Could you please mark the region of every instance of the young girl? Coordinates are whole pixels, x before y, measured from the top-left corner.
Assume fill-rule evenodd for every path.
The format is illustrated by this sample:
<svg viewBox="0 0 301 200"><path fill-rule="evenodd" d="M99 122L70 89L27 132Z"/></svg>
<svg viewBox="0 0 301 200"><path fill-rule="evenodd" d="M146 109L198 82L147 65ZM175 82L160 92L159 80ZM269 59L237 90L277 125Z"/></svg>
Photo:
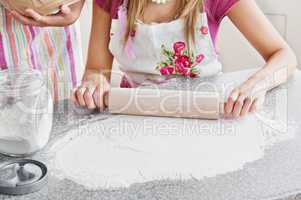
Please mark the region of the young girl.
<svg viewBox="0 0 301 200"><path fill-rule="evenodd" d="M225 16L229 17L234 24L262 56L266 62L265 66L232 92L225 104L225 113L227 117L237 117L256 110L263 101L266 91L286 81L288 77L292 75L297 65L296 57L288 45L281 37L264 15L253 0L117 0L94 0L93 25L86 71L81 86L74 92L74 100L76 104L93 109L97 107L104 108L104 96L108 93L113 57L119 62L125 75L121 84L122 87L133 87L146 82L159 82L165 79L166 75L174 75L200 78L217 74L221 71L221 65L216 54L215 43L221 21Z"/></svg>
<svg viewBox="0 0 301 200"><path fill-rule="evenodd" d="M78 37L74 26L67 26L72 23L79 17L84 1L82 0L77 3L69 7L67 6L62 6L60 13L50 16L42 16L30 9L26 10L26 16L23 16L14 11L6 10L0 3L0 70L31 69L37 69L45 72L49 72L51 85L53 89L54 99L57 100L70 97L70 92L71 88L75 87L77 79L75 69L81 66L81 52L77 45ZM45 27L48 26L66 26L61 28L55 27Z"/></svg>

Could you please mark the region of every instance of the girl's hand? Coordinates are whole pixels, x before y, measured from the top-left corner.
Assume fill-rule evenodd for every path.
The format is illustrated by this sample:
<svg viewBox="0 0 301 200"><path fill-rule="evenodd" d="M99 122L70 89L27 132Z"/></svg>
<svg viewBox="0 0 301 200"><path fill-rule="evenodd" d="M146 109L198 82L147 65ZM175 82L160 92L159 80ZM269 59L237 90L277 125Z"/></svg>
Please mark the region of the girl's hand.
<svg viewBox="0 0 301 200"><path fill-rule="evenodd" d="M243 117L249 113L253 113L261 109L265 100L266 92L267 91L256 91L252 86L253 84L248 83L248 80L247 82L232 91L226 103L225 104L224 109L225 117L230 117L228 118L235 117L233 118Z"/></svg>
<svg viewBox="0 0 301 200"><path fill-rule="evenodd" d="M106 77L98 71L94 70L87 70L84 75L84 77L81 86L75 89L72 96L72 100L75 104L77 106L82 106L92 110L98 108L102 110L103 109L108 106L107 99L110 86L108 81Z"/></svg>
<svg viewBox="0 0 301 200"><path fill-rule="evenodd" d="M46 16L41 15L37 12L32 9L26 9L24 14L21 14L16 11L11 11L12 15L16 18L20 20L23 24L43 27L50 26L67 26L74 23L79 17L84 4L84 0L80 0L80 1L74 4L69 6L65 5L61 6L60 12L57 14Z"/></svg>
<svg viewBox="0 0 301 200"><path fill-rule="evenodd" d="M81 86L74 91L72 99L75 105L82 106L92 109L98 108L102 109L109 105L106 101L108 92L110 87L109 83L110 79L113 60L113 57L108 47L109 46L110 36L111 21L112 21L110 14L97 5L96 1L93 1L93 17L91 35L89 45L88 57L86 66L86 70L83 78Z"/></svg>

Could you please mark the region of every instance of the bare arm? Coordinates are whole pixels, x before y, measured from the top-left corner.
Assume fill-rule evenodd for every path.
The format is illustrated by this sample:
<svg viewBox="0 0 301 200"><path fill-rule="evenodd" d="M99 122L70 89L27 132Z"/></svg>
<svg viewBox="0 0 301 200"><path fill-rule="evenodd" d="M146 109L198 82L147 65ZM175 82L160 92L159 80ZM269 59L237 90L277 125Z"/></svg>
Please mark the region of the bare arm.
<svg viewBox="0 0 301 200"><path fill-rule="evenodd" d="M68 6L64 5L61 7L61 11L57 14L52 15L48 16L43 16L31 9L27 9L25 12L25 16L15 11L11 11L12 14L24 24L29 25L44 27L49 26L66 26L74 23L79 17L84 4L85 0L80 0L80 1L72 5Z"/></svg>
<svg viewBox="0 0 301 200"><path fill-rule="evenodd" d="M96 107L102 109L106 106L105 103L105 97L109 90L109 84L111 73L113 57L109 50L110 33L111 19L110 15L97 5L94 0L93 7L93 16L92 27L89 46L87 63L81 86L74 91L73 100L77 105L89 108L90 109L95 109Z"/></svg>
<svg viewBox="0 0 301 200"><path fill-rule="evenodd" d="M229 11L228 16L234 24L260 54L265 59L266 63L258 72L253 75L243 84L238 88L232 92L225 107L225 113L232 116L236 117L245 115L249 111L255 111L259 105L257 104L260 102L259 98L260 94L265 94L265 92L285 82L294 72L297 66L297 61L295 55L289 46L265 16L256 4L254 0L241 0Z"/></svg>
<svg viewBox="0 0 301 200"><path fill-rule="evenodd" d="M93 11L93 16L92 27L89 45L88 56L86 67L87 70L98 70L96 71L102 70L105 74L108 79L110 79L110 74L112 66L113 57L109 49L110 34L111 20L110 14L106 12L96 4L94 0Z"/></svg>

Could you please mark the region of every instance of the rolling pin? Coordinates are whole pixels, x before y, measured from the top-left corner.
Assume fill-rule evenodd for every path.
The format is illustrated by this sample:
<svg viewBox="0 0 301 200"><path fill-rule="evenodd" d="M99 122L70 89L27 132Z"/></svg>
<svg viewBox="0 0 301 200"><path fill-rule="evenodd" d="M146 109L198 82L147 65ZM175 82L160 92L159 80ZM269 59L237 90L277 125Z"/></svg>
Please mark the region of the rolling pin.
<svg viewBox="0 0 301 200"><path fill-rule="evenodd" d="M217 119L219 118L222 105L220 99L220 95L216 92L203 92L183 90L148 89L146 88L111 88L108 96L107 103L110 112L114 114L139 115L148 116L173 117L191 118L208 119Z"/></svg>

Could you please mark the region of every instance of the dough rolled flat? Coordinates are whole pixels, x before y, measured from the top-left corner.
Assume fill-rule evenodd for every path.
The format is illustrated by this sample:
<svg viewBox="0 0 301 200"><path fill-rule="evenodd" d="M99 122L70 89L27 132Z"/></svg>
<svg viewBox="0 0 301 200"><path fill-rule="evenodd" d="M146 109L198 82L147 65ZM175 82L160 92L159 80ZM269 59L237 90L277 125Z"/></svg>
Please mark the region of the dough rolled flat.
<svg viewBox="0 0 301 200"><path fill-rule="evenodd" d="M109 112L117 114L142 115L149 116L174 117L192 118L211 119L218 119L220 112L220 98L218 93L210 92L200 92L184 90L169 90L159 89L133 88L111 88L109 96Z"/></svg>

